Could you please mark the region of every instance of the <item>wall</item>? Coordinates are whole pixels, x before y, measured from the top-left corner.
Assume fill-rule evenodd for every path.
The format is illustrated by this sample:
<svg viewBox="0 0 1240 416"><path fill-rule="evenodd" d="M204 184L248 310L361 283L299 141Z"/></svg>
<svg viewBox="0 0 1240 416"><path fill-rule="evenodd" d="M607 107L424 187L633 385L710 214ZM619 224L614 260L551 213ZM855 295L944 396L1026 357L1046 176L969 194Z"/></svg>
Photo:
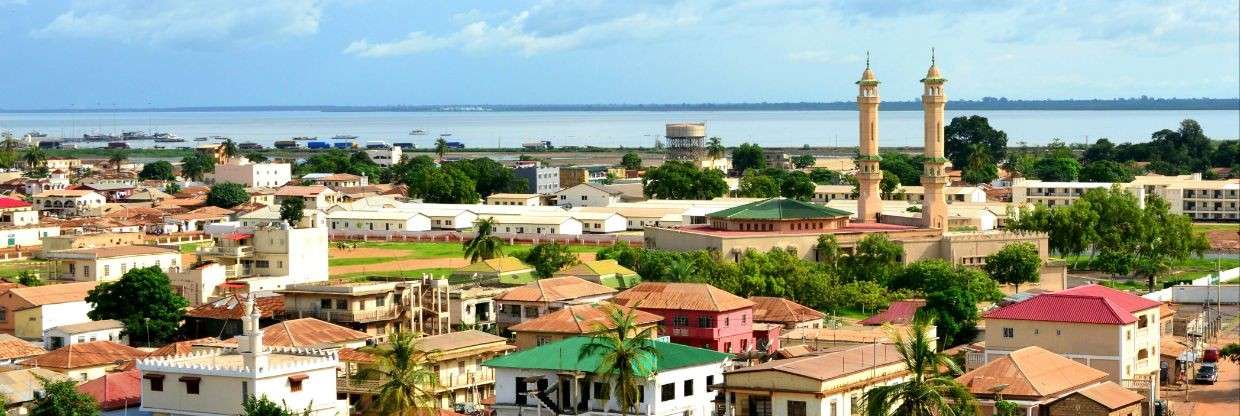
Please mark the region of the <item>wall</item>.
<svg viewBox="0 0 1240 416"><path fill-rule="evenodd" d="M1176 286L1171 288L1171 300L1176 303L1181 303L1196 304L1220 302L1226 304L1235 304L1240 303L1240 285L1232 284L1217 286Z"/></svg>
<svg viewBox="0 0 1240 416"><path fill-rule="evenodd" d="M86 315L91 309L90 305L84 301L45 305L20 311L15 314L17 320L14 335L20 338L34 340L41 340L46 330L58 326L82 323L91 321Z"/></svg>
<svg viewBox="0 0 1240 416"><path fill-rule="evenodd" d="M181 412L200 412L214 414L241 414L243 395L241 378L207 375L192 375L201 377L199 395L186 394L186 384L177 380L184 374L160 373L166 376L163 382L163 391L157 392L150 389L151 380L142 379L142 408L146 411L159 412L169 410ZM280 401L289 408L300 411L313 405L312 415L337 415L335 366L325 368L301 372L309 377L302 382L302 390L298 392L289 392L288 374L249 381L248 394L258 396L265 395L274 400Z"/></svg>
<svg viewBox="0 0 1240 416"><path fill-rule="evenodd" d="M163 254L159 254L96 259L92 260L86 259L79 260L75 259L69 259L61 260L62 265L60 269L63 278L79 281L111 281L118 280L127 271L135 268L157 266L166 271L180 267L181 255L176 251Z"/></svg>

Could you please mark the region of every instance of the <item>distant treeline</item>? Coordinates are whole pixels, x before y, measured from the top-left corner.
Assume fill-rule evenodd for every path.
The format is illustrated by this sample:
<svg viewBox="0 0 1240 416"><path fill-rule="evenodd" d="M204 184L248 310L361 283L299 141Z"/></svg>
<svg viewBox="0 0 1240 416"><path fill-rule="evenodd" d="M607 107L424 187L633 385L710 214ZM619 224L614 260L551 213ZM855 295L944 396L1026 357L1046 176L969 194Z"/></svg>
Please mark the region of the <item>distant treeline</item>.
<svg viewBox="0 0 1240 416"><path fill-rule="evenodd" d="M834 102L733 103L628 104L492 105L409 105L353 106L312 105L302 106L223 106L105 109L44 109L28 110L0 109L0 113L98 113L121 112L179 112L284 111L359 112L511 112L536 111L792 111L855 110L855 101ZM1240 110L1240 98L1158 98L1144 97L1107 99L1027 100L1012 100L1005 98L985 97L979 100L952 100L947 108L954 110L1048 110L1072 111L1095 110ZM883 110L902 111L920 111L922 106L919 100L907 101L884 101Z"/></svg>

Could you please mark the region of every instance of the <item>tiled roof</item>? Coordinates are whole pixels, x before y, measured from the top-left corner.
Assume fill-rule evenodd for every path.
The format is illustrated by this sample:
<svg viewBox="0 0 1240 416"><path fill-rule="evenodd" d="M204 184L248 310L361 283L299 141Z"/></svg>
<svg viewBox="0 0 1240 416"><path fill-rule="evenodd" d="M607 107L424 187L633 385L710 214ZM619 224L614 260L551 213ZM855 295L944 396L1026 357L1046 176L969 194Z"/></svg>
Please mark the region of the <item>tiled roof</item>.
<svg viewBox="0 0 1240 416"><path fill-rule="evenodd" d="M100 409L106 411L120 409L133 406L139 404L141 400L141 379L140 370L134 369L116 373L110 373L77 386L78 391L94 398Z"/></svg>
<svg viewBox="0 0 1240 416"><path fill-rule="evenodd" d="M598 370L603 353L596 349L594 354L581 356L584 347L592 342L590 337L573 337L533 348L520 351L488 360L483 364L489 367L574 372L579 371L592 373ZM657 356L649 357L637 366L639 375L675 369L724 362L730 355L711 350L652 340L642 340L653 345L657 352Z"/></svg>
<svg viewBox="0 0 1240 416"><path fill-rule="evenodd" d="M32 206L31 204L22 200L13 198L5 197L0 197L0 209L23 208Z"/></svg>
<svg viewBox="0 0 1240 416"><path fill-rule="evenodd" d="M644 282L616 295L612 301L618 304L643 309L662 309L708 311L717 312L729 311L755 306L754 302L740 297L705 283L684 283Z"/></svg>
<svg viewBox="0 0 1240 416"><path fill-rule="evenodd" d="M193 352L195 346L218 343L220 340L213 337L207 337L193 340L180 341L167 344L150 352L148 356L152 357L169 356L184 355Z"/></svg>
<svg viewBox="0 0 1240 416"><path fill-rule="evenodd" d="M47 351L29 342L8 334L0 334L0 360L13 360L36 356L46 353Z"/></svg>
<svg viewBox="0 0 1240 416"><path fill-rule="evenodd" d="M303 318L277 323L263 328L263 341L265 345L287 347L330 347L369 339L371 335L348 328L313 318ZM233 338L228 341L237 342L237 338Z"/></svg>
<svg viewBox="0 0 1240 416"><path fill-rule="evenodd" d="M278 188L275 193L275 196L313 197L330 190L326 186L319 185L303 186L289 185Z"/></svg>
<svg viewBox="0 0 1240 416"><path fill-rule="evenodd" d="M862 345L821 354L807 355L800 357L770 361L762 364L746 367L730 372L729 374L769 371L776 371L810 378L816 380L825 381L871 369L897 363L903 360L893 344L883 344L878 346L870 345Z"/></svg>
<svg viewBox="0 0 1240 416"><path fill-rule="evenodd" d="M1139 402L1143 400L1144 396L1131 390L1125 388L1111 381L1107 381L1075 392L1113 411Z"/></svg>
<svg viewBox="0 0 1240 416"><path fill-rule="evenodd" d="M93 194L97 194L94 191L82 189L72 190L68 189L62 190L49 190L35 195L35 197L43 198L56 197L79 197Z"/></svg>
<svg viewBox="0 0 1240 416"><path fill-rule="evenodd" d="M338 352L339 360L343 362L360 363L367 364L376 362L376 357L372 354L351 348L341 348Z"/></svg>
<svg viewBox="0 0 1240 416"><path fill-rule="evenodd" d="M589 260L583 261L577 264L568 266L554 273L554 275L571 276L602 276L607 275L630 276L636 275L636 272L618 264L617 260L611 259L603 260Z"/></svg>
<svg viewBox="0 0 1240 416"><path fill-rule="evenodd" d="M713 218L768 220L810 219L849 217L852 213L841 210L787 198L777 197L754 202L714 212L706 216Z"/></svg>
<svg viewBox="0 0 1240 416"><path fill-rule="evenodd" d="M753 321L762 322L795 323L820 320L825 317L825 314L790 300L784 298L753 296L748 299L755 303Z"/></svg>
<svg viewBox="0 0 1240 416"><path fill-rule="evenodd" d="M888 323L902 325L911 323L918 310L924 306L926 301L922 299L911 299L892 302L886 310L862 320L858 323L862 325L882 325Z"/></svg>
<svg viewBox="0 0 1240 416"><path fill-rule="evenodd" d="M15 366L0 367L0 394L11 404L24 403L34 400L36 392L42 393L42 379L53 381L69 380L68 376L62 373L43 368L23 368Z"/></svg>
<svg viewBox="0 0 1240 416"><path fill-rule="evenodd" d="M72 369L92 367L114 364L147 356L146 352L137 349L126 345L104 340L72 344L36 357L21 361L20 364L30 366L45 367L57 369Z"/></svg>
<svg viewBox="0 0 1240 416"><path fill-rule="evenodd" d="M99 282L78 282L72 283L47 285L30 287L14 288L8 291L9 295L19 298L27 304L26 308L37 306L73 302L84 301L88 292L97 286Z"/></svg>
<svg viewBox="0 0 1240 416"><path fill-rule="evenodd" d="M345 181L358 180L362 178L357 175L350 174L344 173L337 173L326 176L312 179L315 181Z"/></svg>
<svg viewBox="0 0 1240 416"><path fill-rule="evenodd" d="M1118 325L1131 323L1137 320L1133 313L1147 309L1159 307L1161 303L1098 285L1087 285L1071 289L1036 296L1030 299L994 310L985 315L985 319L1002 319Z"/></svg>
<svg viewBox="0 0 1240 416"><path fill-rule="evenodd" d="M244 315L244 302L249 295L234 293L194 308L186 313L186 317L226 320L241 320ZM268 294L264 295L258 295L255 299L256 306L260 311L262 317L267 318L284 311L284 296L276 294Z"/></svg>
<svg viewBox="0 0 1240 416"><path fill-rule="evenodd" d="M500 301L548 302L569 300L592 296L602 295L616 292L615 289L572 276L565 276L540 279L520 287L513 288L494 299Z"/></svg>
<svg viewBox="0 0 1240 416"><path fill-rule="evenodd" d="M1001 392L1006 397L1017 396L1031 398L1038 398L1058 396L1073 389L1102 381L1108 377L1107 373L1036 346L1030 346L1012 352L1006 356L991 361L955 379L962 384L974 395L991 395L997 386L1008 385Z"/></svg>
<svg viewBox="0 0 1240 416"><path fill-rule="evenodd" d="M614 329L609 316L618 307L626 313L631 310L634 315L634 324L639 326L659 323L664 317L647 312L609 303L604 302L596 305L583 304L579 305L572 305L560 310L508 327L513 332L560 333L569 334L591 334L603 329Z"/></svg>
<svg viewBox="0 0 1240 416"><path fill-rule="evenodd" d="M499 336L476 330L467 330L465 331L453 332L437 335L418 338L415 342L415 348L424 351L431 351L448 352L453 350L494 343L505 343L507 339Z"/></svg>

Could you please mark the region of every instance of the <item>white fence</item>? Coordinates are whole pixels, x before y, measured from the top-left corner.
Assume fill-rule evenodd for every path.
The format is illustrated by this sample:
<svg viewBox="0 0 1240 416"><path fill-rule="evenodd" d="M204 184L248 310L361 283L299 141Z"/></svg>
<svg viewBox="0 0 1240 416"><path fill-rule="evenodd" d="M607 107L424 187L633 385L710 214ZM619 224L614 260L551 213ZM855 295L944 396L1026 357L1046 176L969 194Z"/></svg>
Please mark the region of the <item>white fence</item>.
<svg viewBox="0 0 1240 416"><path fill-rule="evenodd" d="M1218 282L1229 282L1240 278L1240 268L1234 268L1217 273L1193 280L1188 284L1175 286L1143 295L1145 298L1162 302L1191 303L1202 303L1206 300L1213 302L1219 301L1231 304L1240 303L1240 285L1230 284L1220 286Z"/></svg>

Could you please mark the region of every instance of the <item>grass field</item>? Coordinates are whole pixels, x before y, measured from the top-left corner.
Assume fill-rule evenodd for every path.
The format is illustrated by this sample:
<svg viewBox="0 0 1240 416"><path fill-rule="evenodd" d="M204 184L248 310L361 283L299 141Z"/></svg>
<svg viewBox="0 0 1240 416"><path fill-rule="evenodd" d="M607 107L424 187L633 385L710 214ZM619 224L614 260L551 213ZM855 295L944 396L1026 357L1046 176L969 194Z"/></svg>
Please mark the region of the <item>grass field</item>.
<svg viewBox="0 0 1240 416"><path fill-rule="evenodd" d="M1195 232L1224 231L1240 231L1240 224L1208 223L1195 223L1191 226Z"/></svg>
<svg viewBox="0 0 1240 416"><path fill-rule="evenodd" d="M463 246L458 242L360 242L358 248L372 248L405 251L406 255L391 257L362 257L329 259L329 266L345 266L378 264L402 260L419 259L450 258L462 258L464 254ZM505 247L504 254L521 257L533 246L528 244L520 244ZM568 245L569 251L576 253L594 253L602 247L579 245Z"/></svg>
<svg viewBox="0 0 1240 416"><path fill-rule="evenodd" d="M49 263L44 260L24 260L0 263L0 278L8 279L16 276L25 270L30 270L36 272L45 279L47 279Z"/></svg>
<svg viewBox="0 0 1240 416"><path fill-rule="evenodd" d="M331 276L333 280L338 279L352 281L394 281L419 279L425 272L433 276L443 278L451 274L452 268L427 268L425 269L388 271L366 272L351 273L337 276Z"/></svg>

